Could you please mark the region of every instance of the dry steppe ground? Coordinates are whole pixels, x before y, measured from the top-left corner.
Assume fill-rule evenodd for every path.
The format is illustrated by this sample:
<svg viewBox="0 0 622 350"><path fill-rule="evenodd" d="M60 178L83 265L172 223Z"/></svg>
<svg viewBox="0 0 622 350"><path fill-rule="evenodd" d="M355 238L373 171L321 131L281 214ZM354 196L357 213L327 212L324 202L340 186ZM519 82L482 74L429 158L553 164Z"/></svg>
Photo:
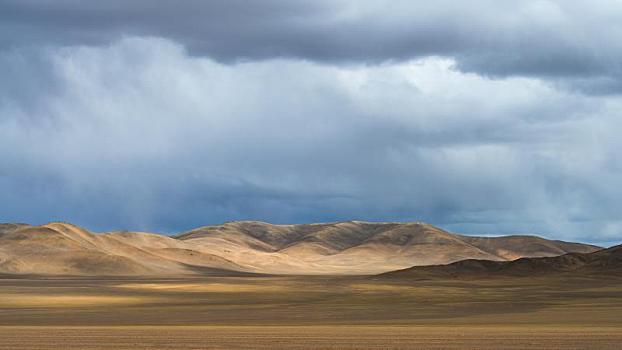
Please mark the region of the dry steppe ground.
<svg viewBox="0 0 622 350"><path fill-rule="evenodd" d="M0 349L356 349L619 349L622 342L622 278L613 276L559 276L537 277L491 277L478 279L454 278L419 280L389 280L373 277L210 277L175 279L106 278L93 279L59 278L50 279L6 277L0 280Z"/></svg>

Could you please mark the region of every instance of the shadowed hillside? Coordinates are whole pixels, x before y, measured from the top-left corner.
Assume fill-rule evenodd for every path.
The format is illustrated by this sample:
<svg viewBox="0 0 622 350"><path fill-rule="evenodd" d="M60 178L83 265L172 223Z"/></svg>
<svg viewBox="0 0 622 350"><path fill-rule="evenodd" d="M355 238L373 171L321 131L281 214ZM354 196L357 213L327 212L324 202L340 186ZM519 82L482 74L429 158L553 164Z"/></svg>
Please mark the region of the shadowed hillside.
<svg viewBox="0 0 622 350"><path fill-rule="evenodd" d="M40 226L21 224L0 224L0 273L55 275L176 275L256 273L289 274L375 274L417 265L445 264L466 259L477 259L503 261L524 257L557 256L571 252L588 253L599 249L589 245L548 240L533 236L515 236L487 238L456 235L424 223L375 223L352 221L346 222L297 225L275 225L259 222L233 222L215 226L202 227L174 237L138 232L112 232L95 234L69 223L52 223Z"/></svg>
<svg viewBox="0 0 622 350"><path fill-rule="evenodd" d="M190 246L178 240L164 236L138 232L94 234L71 224L63 223L52 223L40 226L16 225L3 225L0 229L0 272L21 274L60 275L137 275L182 274L193 273L192 267L212 267L215 274L221 270L244 271L244 268L219 256L215 256L191 249ZM209 273L209 269L204 269L203 273Z"/></svg>
<svg viewBox="0 0 622 350"><path fill-rule="evenodd" d="M502 261L525 257L555 256L571 252L592 252L600 248L588 245L548 240L533 236L514 236L487 238L465 236L452 234L431 225L419 222L407 223L377 223L350 221L346 222L299 225L275 225L259 222L235 222L199 228L178 236L181 241L190 242L213 254L225 256L245 266L252 266L255 270L276 273L340 273L369 274L418 265L444 264L471 258Z"/></svg>
<svg viewBox="0 0 622 350"><path fill-rule="evenodd" d="M512 261L494 261L469 259L446 265L424 266L417 266L406 269L384 273L378 276L386 278L436 278L459 277L488 276L533 276L551 274L570 273L574 275L611 274L622 275L622 245L590 253L570 253L554 257L530 258L523 258Z"/></svg>

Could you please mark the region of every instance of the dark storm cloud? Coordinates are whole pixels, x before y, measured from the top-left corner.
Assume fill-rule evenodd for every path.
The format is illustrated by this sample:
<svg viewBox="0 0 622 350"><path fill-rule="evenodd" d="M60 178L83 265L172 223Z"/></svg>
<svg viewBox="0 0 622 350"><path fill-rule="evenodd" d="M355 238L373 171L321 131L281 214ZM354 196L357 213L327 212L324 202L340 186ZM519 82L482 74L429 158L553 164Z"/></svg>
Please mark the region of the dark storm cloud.
<svg viewBox="0 0 622 350"><path fill-rule="evenodd" d="M44 222L63 219L95 229L140 229L169 232L231 220L254 219L283 223L346 220L424 220L467 234L534 233L554 238L601 242L619 242L622 232L619 210L622 206L621 101L621 5L612 1L436 1L433 5L412 1L66 1L0 1L0 218L4 221Z"/></svg>
<svg viewBox="0 0 622 350"><path fill-rule="evenodd" d="M0 193L5 194L0 209L5 220L35 222L64 219L96 229L139 229L174 232L201 225L239 219L254 219L285 223L358 219L375 220L424 220L466 233L539 233L550 237L598 242L611 241L622 231L616 208L621 207L620 165L617 111L622 104L616 96L575 95L534 79L488 79L454 70L452 61L436 58L379 66L332 66L297 60L269 60L231 65L187 54L182 46L172 41L153 38L131 38L102 47L16 48L0 53L0 74L18 83L19 89L7 80L0 85Z"/></svg>
<svg viewBox="0 0 622 350"><path fill-rule="evenodd" d="M123 36L145 35L169 38L185 45L193 54L209 56L225 62L276 58L298 58L329 63L376 63L402 61L425 56L445 56L455 58L459 69L495 77L515 76L534 76L549 79L568 88L596 94L620 92L622 72L622 41L616 39L622 34L622 3L615 1L490 1L486 0L418 2L412 1L348 1L344 0L312 1L269 0L265 1L222 0L214 1L127 1L115 0L99 2L60 0L56 1L0 0L1 44L5 46L51 44L88 44L107 43Z"/></svg>

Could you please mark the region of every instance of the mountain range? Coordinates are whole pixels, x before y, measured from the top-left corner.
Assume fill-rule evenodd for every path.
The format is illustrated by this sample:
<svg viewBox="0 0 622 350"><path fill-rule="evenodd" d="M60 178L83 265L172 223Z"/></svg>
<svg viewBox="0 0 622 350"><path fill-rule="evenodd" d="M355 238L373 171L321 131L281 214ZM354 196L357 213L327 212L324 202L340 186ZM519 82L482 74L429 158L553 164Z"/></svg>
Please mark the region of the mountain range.
<svg viewBox="0 0 622 350"><path fill-rule="evenodd" d="M94 233L70 223L55 222L37 226L25 224L0 224L0 273L11 274L93 276L151 276L265 274L320 274L359 275L376 274L418 266L442 265L467 260L469 264L491 264L501 266L510 261L521 262L520 258L551 257L574 253L579 256L600 251L600 247L586 244L549 240L535 236L476 237L454 234L422 222L400 223L380 223L355 221L328 223L288 225L276 225L254 221L242 221L202 227L172 237L153 233L125 231Z"/></svg>

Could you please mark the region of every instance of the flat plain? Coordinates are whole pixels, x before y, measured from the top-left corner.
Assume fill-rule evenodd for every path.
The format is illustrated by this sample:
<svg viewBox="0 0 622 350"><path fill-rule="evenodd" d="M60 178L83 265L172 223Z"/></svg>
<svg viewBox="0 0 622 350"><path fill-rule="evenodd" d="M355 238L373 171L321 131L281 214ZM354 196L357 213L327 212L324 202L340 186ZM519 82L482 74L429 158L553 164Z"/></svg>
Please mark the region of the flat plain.
<svg viewBox="0 0 622 350"><path fill-rule="evenodd" d="M0 349L500 349L618 349L622 341L622 278L613 276L557 276L513 277L421 279L384 279L376 277L209 277L176 279L118 278L16 278L8 276L0 280Z"/></svg>

